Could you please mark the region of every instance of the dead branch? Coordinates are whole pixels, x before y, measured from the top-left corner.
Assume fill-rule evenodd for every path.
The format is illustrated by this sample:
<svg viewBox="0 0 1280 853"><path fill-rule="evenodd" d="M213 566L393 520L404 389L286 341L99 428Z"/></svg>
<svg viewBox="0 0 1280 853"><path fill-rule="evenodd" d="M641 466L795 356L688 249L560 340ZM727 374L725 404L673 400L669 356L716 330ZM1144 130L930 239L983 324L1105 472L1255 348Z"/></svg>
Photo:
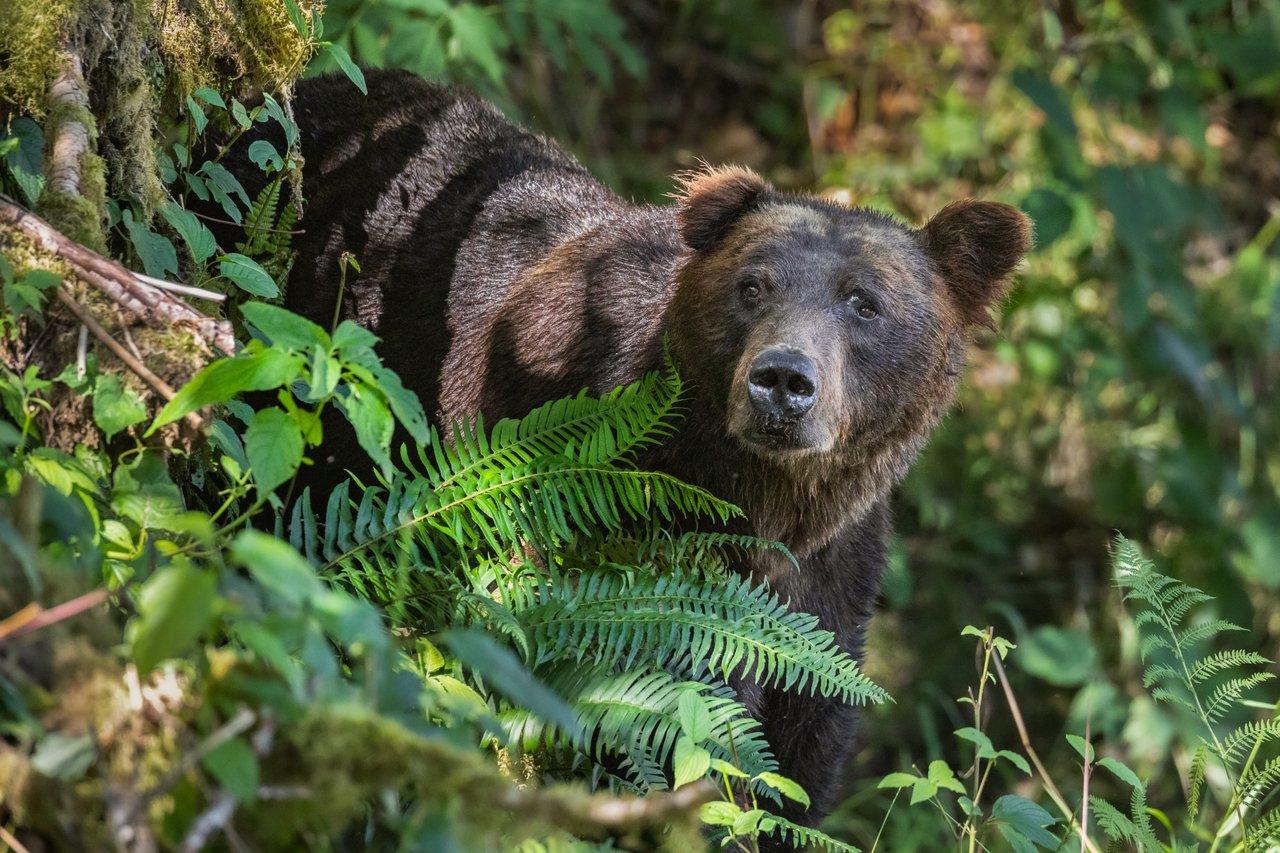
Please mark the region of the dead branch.
<svg viewBox="0 0 1280 853"><path fill-rule="evenodd" d="M32 240L43 250L56 256L70 265L81 279L97 288L107 297L149 324L187 326L208 346L228 355L235 352L234 337L229 323L205 315L171 294L138 279L137 275L122 265L68 238L44 220L22 207L6 196L0 195L0 229L10 228L20 232Z"/></svg>

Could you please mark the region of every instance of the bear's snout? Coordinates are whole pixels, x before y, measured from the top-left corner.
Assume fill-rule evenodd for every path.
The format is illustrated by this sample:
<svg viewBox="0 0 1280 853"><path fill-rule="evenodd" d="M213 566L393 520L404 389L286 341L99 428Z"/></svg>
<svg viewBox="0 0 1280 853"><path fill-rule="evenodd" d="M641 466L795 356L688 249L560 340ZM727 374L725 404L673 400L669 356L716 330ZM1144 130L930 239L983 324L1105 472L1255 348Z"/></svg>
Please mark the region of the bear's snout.
<svg viewBox="0 0 1280 853"><path fill-rule="evenodd" d="M754 359L748 374L748 395L754 409L766 427L784 428L797 422L812 409L819 393L820 382L816 365L810 357L793 349L774 347L765 350Z"/></svg>

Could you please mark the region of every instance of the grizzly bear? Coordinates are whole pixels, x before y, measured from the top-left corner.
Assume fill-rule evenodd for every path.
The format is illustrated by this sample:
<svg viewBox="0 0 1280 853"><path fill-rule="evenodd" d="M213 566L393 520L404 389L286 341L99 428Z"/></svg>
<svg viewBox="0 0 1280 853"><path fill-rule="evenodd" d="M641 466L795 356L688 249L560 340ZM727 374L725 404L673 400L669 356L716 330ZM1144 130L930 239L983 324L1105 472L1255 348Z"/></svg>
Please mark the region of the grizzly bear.
<svg viewBox="0 0 1280 853"><path fill-rule="evenodd" d="M791 607L815 614L848 653L860 658L865 628L878 593L890 530L888 499L950 403L963 366L970 327L983 323L1030 244L1029 219L1009 205L969 200L949 204L919 229L883 213L779 191L745 167L707 168L682 176L674 205L631 204L617 197L559 146L508 121L497 109L471 94L401 72L370 71L367 97L335 75L302 82L294 104L303 142L305 210L285 306L327 326L335 314L341 253L357 256L363 272L348 277L340 310L381 337L380 354L443 425L482 413L489 423L586 388L600 394L661 367L666 341L687 385L684 420L642 463L701 486L745 509L746 531L783 542L799 561L799 571L774 558L744 558L738 569L770 584ZM858 712L841 702L742 683L742 698L759 718L783 771L812 796L812 808L792 816L811 823L827 813L840 782ZM360 464L361 454L349 433L329 441L317 475L335 477Z"/></svg>

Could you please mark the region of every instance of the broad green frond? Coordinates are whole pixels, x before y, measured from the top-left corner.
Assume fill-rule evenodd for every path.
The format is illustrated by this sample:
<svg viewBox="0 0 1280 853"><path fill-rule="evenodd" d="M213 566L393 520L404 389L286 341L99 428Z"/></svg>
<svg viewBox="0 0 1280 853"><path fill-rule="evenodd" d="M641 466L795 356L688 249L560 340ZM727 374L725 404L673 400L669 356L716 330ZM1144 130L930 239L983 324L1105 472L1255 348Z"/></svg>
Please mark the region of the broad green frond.
<svg viewBox="0 0 1280 853"><path fill-rule="evenodd" d="M1105 800L1095 796L1090 796L1090 809L1096 821L1108 838L1114 841L1126 841L1135 842L1139 832L1137 826L1125 814Z"/></svg>
<svg viewBox="0 0 1280 853"><path fill-rule="evenodd" d="M886 700L887 694L863 675L854 660L836 645L832 634L818 627L815 615L789 611L765 585L753 586L737 574L715 585L666 576L641 578L632 583L615 574L600 572L583 575L576 584L543 585L512 602L512 608L533 639L544 661L555 658L589 659L627 668L645 661L655 666L685 666L729 679L737 670L763 683L840 698L851 703Z"/></svg>
<svg viewBox="0 0 1280 853"><path fill-rule="evenodd" d="M704 744L714 757L729 761L751 775L778 769L760 730L760 724L731 696L714 694L706 685L679 681L665 671L642 668L614 675L599 667L560 665L539 673L546 684L569 702L579 717L585 738L571 744L584 750L599 763L610 753L624 757L638 787L642 790L667 788L671 755L681 731L676 709L681 695L691 689L703 694L710 716L709 736ZM570 743L555 727L522 709L502 713L501 717L512 740L520 743L527 749Z"/></svg>
<svg viewBox="0 0 1280 853"><path fill-rule="evenodd" d="M450 442L432 441L432 458L419 449L416 461L402 448L402 457L408 471L429 481L437 489L484 478L485 473L526 466L545 458L562 457L587 466L596 466L617 460L641 446L657 442L671 431L675 406L683 390L681 381L669 357L662 373L651 373L634 383L595 398L584 390L576 396L546 403L519 419L503 419L486 432L482 420L455 426Z"/></svg>
<svg viewBox="0 0 1280 853"><path fill-rule="evenodd" d="M361 557L390 564L405 550L413 563L438 564L462 551L484 548L497 553L517 552L530 543L549 551L584 531L623 528L628 522L657 515L669 521L678 517L708 517L724 521L740 512L732 505L668 475L600 465L582 465L561 458L540 460L491 472L482 479L433 489L426 480L394 476L384 486L366 486L358 505L336 490L329 502L319 556L322 570L331 571L346 561Z"/></svg>

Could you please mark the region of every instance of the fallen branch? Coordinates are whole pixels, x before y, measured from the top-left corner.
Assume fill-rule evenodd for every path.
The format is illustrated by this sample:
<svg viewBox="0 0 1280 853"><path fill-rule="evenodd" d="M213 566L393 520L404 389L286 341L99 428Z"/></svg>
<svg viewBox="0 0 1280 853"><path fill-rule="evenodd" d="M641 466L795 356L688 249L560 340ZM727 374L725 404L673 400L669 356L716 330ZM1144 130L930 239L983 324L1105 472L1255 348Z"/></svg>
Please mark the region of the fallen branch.
<svg viewBox="0 0 1280 853"><path fill-rule="evenodd" d="M153 372L106 331L92 314L75 300L64 286L59 286L58 291L58 298L87 329L133 372L166 401L172 400L176 393L173 388ZM187 422L197 430L203 430L205 425L203 418L193 411L186 416Z"/></svg>
<svg viewBox="0 0 1280 853"><path fill-rule="evenodd" d="M105 296L150 324L189 326L207 346L227 354L235 353L235 340L229 323L205 315L170 293L139 279L136 273L65 236L47 222L19 205L7 196L0 195L0 228L11 228L24 234L42 249L68 263L82 280L100 290Z"/></svg>
<svg viewBox="0 0 1280 853"><path fill-rule="evenodd" d="M598 794L583 798L577 791L566 793L556 788L527 790L511 786L498 797L494 807L528 813L541 813L548 821L578 837L591 840L618 838L647 830L661 830L676 818L691 813L704 804L719 798L718 790L708 781L704 780L669 792L655 792L642 797L621 797L604 794Z"/></svg>

